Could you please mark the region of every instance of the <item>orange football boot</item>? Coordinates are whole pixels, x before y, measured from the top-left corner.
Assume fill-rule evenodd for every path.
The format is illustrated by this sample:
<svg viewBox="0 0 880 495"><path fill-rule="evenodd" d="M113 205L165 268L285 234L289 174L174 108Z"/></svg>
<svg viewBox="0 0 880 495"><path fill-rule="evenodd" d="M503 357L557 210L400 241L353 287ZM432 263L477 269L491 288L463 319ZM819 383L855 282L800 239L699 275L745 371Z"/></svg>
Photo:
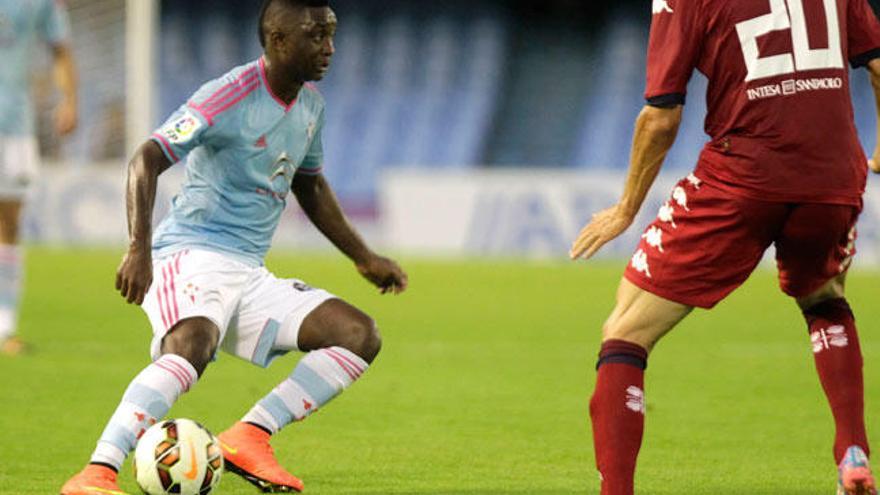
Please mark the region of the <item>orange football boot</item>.
<svg viewBox="0 0 880 495"><path fill-rule="evenodd" d="M12 357L18 356L28 350L26 345L18 336L13 336L5 340L0 341L0 353Z"/></svg>
<svg viewBox="0 0 880 495"><path fill-rule="evenodd" d="M225 470L235 473L256 486L266 493L282 493L301 492L305 486L302 481L288 472L279 464L269 443L270 434L256 426L242 422L238 422L218 436L223 452L225 463Z"/></svg>
<svg viewBox="0 0 880 495"><path fill-rule="evenodd" d="M79 473L66 482L59 493L62 495L129 495L119 489L117 483L117 473L108 467L101 465L89 464Z"/></svg>

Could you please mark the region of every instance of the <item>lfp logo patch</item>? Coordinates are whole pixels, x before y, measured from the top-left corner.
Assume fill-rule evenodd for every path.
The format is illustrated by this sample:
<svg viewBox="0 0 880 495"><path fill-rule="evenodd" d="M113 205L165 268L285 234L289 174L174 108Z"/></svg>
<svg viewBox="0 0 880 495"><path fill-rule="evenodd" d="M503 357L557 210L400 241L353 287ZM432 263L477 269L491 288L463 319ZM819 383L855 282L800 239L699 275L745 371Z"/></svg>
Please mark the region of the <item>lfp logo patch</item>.
<svg viewBox="0 0 880 495"><path fill-rule="evenodd" d="M188 111L182 117L167 125L163 130L163 132L170 142L177 144L185 143L192 139L203 125L201 121Z"/></svg>

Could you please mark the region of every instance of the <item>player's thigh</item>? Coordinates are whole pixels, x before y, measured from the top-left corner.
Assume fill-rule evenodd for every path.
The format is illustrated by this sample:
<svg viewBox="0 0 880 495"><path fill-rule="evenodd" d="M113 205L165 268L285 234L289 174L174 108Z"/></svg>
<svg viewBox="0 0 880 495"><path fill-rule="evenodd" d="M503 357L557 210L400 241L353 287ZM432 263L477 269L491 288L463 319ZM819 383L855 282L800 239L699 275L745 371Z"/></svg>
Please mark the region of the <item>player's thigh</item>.
<svg viewBox="0 0 880 495"><path fill-rule="evenodd" d="M802 299L807 303L812 299L838 294L842 297L844 277L840 276L846 273L855 254L856 225L861 209L853 206L822 204L802 204L794 207L785 224L775 244L780 286L785 293L797 299Z"/></svg>
<svg viewBox="0 0 880 495"><path fill-rule="evenodd" d="M142 307L149 319L153 330L151 353L154 358L161 354L161 346L165 337L183 321L190 319L201 318L212 322L219 331L219 341L223 340L230 322L247 287L247 281L255 269L220 254L206 251L185 249L170 255L155 259L153 265L153 281L145 297Z"/></svg>
<svg viewBox="0 0 880 495"><path fill-rule="evenodd" d="M664 299L687 306L711 308L744 282L762 259L764 253L776 238L789 211L784 204L759 201L734 195L690 176L676 185L670 198L661 208L657 218L646 230L632 259L625 272L626 279L640 288Z"/></svg>
<svg viewBox="0 0 880 495"><path fill-rule="evenodd" d="M649 350L668 332L691 312L693 307L667 300L642 289L623 278L618 289L616 305L603 327L603 340L623 340L637 344Z"/></svg>
<svg viewBox="0 0 880 495"><path fill-rule="evenodd" d="M250 281L237 310L229 326L228 332L221 346L224 351L265 368L275 359L293 350L310 350L300 348L298 344L300 332L306 319L319 307L328 301L337 299L334 295L322 289L314 288L299 280L278 278L262 267Z"/></svg>
<svg viewBox="0 0 880 495"><path fill-rule="evenodd" d="M340 299L331 299L314 309L303 322L298 337L298 345L300 349L306 351L335 346L341 346L353 352L370 363L381 348L381 339L374 321L367 314L350 304Z"/></svg>
<svg viewBox="0 0 880 495"><path fill-rule="evenodd" d="M796 302L802 310L807 310L818 304L828 300L845 298L845 285L847 272L843 272L825 283L825 284L815 291L803 297L796 297Z"/></svg>

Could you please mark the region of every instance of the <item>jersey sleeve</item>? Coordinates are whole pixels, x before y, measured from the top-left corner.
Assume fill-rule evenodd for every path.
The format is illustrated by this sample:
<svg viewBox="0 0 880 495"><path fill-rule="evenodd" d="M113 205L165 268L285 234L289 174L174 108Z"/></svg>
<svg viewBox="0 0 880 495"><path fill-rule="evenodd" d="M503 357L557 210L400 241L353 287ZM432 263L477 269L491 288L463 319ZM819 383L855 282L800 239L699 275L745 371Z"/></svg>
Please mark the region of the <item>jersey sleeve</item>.
<svg viewBox="0 0 880 495"><path fill-rule="evenodd" d="M70 22L67 10L62 0L46 0L39 23L39 29L40 35L44 40L53 45L57 45L67 43L70 37Z"/></svg>
<svg viewBox="0 0 880 495"><path fill-rule="evenodd" d="M867 65L872 60L880 57L880 22L867 0L850 0L848 4L848 31L847 35L848 51L851 65L855 68Z"/></svg>
<svg viewBox="0 0 880 495"><path fill-rule="evenodd" d="M203 115L189 106L189 104L185 104L176 111L151 135L151 139L159 145L166 156L172 164L184 160L189 153L199 146L205 144L211 137L211 126Z"/></svg>
<svg viewBox="0 0 880 495"><path fill-rule="evenodd" d="M307 153L297 170L297 173L301 173L309 175L316 175L321 173L323 166L324 159L323 146L323 131L325 119L323 108L315 124L314 133Z"/></svg>
<svg viewBox="0 0 880 495"><path fill-rule="evenodd" d="M645 97L649 106L670 107L685 103L687 85L696 66L702 48L704 27L700 17L700 6L698 0L653 0L653 13L647 57L647 83Z"/></svg>
<svg viewBox="0 0 880 495"><path fill-rule="evenodd" d="M220 111L228 107L227 103L234 102L236 97L245 94L240 90L233 87L228 79L222 78L205 83L150 136L159 145L168 159L173 163L185 160L186 156L199 146L215 144L220 134L218 128L229 124L230 112Z"/></svg>

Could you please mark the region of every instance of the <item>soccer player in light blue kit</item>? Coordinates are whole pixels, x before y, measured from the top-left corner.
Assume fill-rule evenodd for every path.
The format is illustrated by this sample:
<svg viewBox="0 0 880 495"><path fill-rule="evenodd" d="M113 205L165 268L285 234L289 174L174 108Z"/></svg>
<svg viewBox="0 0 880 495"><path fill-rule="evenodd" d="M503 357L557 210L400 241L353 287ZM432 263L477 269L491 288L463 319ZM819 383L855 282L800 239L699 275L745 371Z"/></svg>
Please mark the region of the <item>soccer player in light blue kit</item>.
<svg viewBox="0 0 880 495"><path fill-rule="evenodd" d="M266 0L260 15L260 38L265 50L263 57L203 86L138 150L129 167L127 206L131 245L117 273L117 287L128 302L142 305L153 327L152 362L132 381L100 439L88 466L64 485L62 495L119 493L116 474L142 432L166 414L178 397L194 385L219 348L262 367L291 349L307 352L289 376L233 426L219 435L227 467L267 492L302 491L303 483L279 465L269 445L270 435L317 410L361 376L380 350L380 339L374 323L367 315L325 291L312 288L300 281L276 278L262 264L290 190L310 219L355 264L359 272L383 292L401 293L407 286L407 276L395 262L373 253L344 218L334 194L321 174L324 103L316 89L306 81L321 80L329 67L337 21L326 0ZM150 223L158 175L174 163L186 160L186 181L168 216L152 236Z"/></svg>
<svg viewBox="0 0 880 495"><path fill-rule="evenodd" d="M29 186L36 177L39 165L38 149L35 135L34 114L30 91L30 61L38 44L47 43L52 49L55 82L62 95L55 116L55 129L61 135L66 135L75 129L77 118L77 91L76 74L69 44L69 21L63 5L55 0L0 0L0 119L0 354L17 355L23 347L21 341L15 336L23 259L19 241L19 224L21 208Z"/></svg>

